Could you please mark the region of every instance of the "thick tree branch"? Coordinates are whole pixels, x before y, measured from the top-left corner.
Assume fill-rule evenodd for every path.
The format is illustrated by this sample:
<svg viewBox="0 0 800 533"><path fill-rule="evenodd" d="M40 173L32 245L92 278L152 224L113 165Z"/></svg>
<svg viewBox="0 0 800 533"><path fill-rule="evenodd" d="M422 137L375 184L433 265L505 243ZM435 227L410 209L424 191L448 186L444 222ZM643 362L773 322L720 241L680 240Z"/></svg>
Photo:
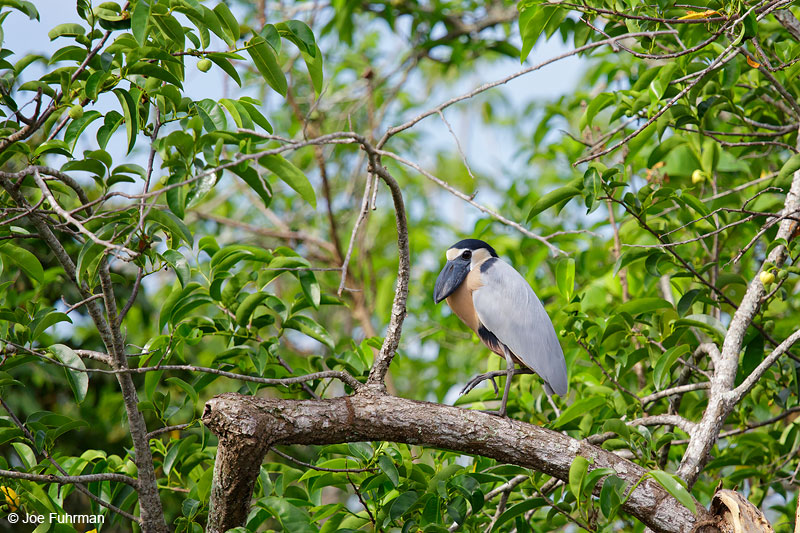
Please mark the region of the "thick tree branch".
<svg viewBox="0 0 800 533"><path fill-rule="evenodd" d="M786 9L778 10L773 13L775 17L796 40L800 41L800 22L788 8Z"/></svg>
<svg viewBox="0 0 800 533"><path fill-rule="evenodd" d="M518 421L454 407L415 401L384 395L359 393L353 396L326 400L287 400L260 398L231 394L218 396L207 403L202 420L220 439L211 504L214 518L207 531L216 533L243 523L251 495L253 481L258 472L267 447L278 444L328 444L361 441L389 441L431 446L494 458L499 461L534 469L567 481L572 460L579 455L593 461L592 468L610 467L631 486L637 486L623 506L625 510L638 518L653 530L661 532L690 532L695 521L707 517L701 505L697 517L681 505L657 483L646 477L647 470L610 452L550 430Z"/></svg>

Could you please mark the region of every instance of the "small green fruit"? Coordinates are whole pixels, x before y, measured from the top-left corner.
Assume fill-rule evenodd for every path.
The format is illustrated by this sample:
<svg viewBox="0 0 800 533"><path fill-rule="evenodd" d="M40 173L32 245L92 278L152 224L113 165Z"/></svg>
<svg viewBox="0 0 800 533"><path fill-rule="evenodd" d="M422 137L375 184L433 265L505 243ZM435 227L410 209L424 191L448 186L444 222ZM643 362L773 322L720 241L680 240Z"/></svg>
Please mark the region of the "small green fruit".
<svg viewBox="0 0 800 533"><path fill-rule="evenodd" d="M77 119L83 116L84 112L83 107L79 104L75 104L71 106L68 112L69 117L73 119Z"/></svg>
<svg viewBox="0 0 800 533"><path fill-rule="evenodd" d="M211 69L212 65L212 61L206 58L205 58L197 62L197 68L202 72L207 72Z"/></svg>
<svg viewBox="0 0 800 533"><path fill-rule="evenodd" d="M760 280L765 287L769 286L771 284L775 281L775 275L771 272L766 271L762 271L759 276Z"/></svg>
<svg viewBox="0 0 800 533"><path fill-rule="evenodd" d="M703 181L704 181L705 177L703 173L700 169L695 169L693 173L692 174L691 179L693 184L697 184Z"/></svg>

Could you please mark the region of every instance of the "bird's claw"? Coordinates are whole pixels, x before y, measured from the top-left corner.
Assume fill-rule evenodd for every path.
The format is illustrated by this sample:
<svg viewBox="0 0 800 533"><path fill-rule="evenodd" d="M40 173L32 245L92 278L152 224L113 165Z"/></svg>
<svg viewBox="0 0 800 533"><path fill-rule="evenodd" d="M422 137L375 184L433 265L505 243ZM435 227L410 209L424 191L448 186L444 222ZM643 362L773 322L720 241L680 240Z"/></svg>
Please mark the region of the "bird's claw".
<svg viewBox="0 0 800 533"><path fill-rule="evenodd" d="M482 382L486 380L491 380L493 386L495 391L495 395L499 394L499 389L496 383L495 378L498 374L495 372L488 372L483 374L480 374L470 379L461 391L460 396L465 394L469 392Z"/></svg>
<svg viewBox="0 0 800 533"><path fill-rule="evenodd" d="M501 376L508 376L508 370L499 370L497 371L492 371L477 375L470 379L461 391L459 395L463 395L469 392L479 384L487 379L492 381L495 391L495 395L499 395L499 389L495 381L495 378ZM511 372L511 376L522 374L529 374L533 372L529 369L525 368L515 369Z"/></svg>

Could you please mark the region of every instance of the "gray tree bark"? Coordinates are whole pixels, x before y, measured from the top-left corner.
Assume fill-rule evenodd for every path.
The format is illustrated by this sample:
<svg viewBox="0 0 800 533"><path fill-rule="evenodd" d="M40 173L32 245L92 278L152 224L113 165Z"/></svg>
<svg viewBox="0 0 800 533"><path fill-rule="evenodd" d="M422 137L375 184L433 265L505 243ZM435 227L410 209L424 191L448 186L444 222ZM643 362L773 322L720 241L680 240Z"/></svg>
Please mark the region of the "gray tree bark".
<svg viewBox="0 0 800 533"><path fill-rule="evenodd" d="M696 515L682 505L657 483L649 478L639 483L647 470L606 450L551 430L523 422L456 407L409 400L383 394L375 394L366 389L352 396L320 400L292 400L259 398L230 393L213 398L206 405L202 420L220 439L211 494L211 510L207 532L222 533L230 528L243 525L252 493L253 484L264 456L270 446L278 444L329 444L360 441L388 441L431 446L469 454L481 455L536 470L566 481L572 461L579 455L593 461L592 468L611 468L630 486L638 484L622 508L656 532L689 533L698 521L711 523L710 516L698 502Z"/></svg>

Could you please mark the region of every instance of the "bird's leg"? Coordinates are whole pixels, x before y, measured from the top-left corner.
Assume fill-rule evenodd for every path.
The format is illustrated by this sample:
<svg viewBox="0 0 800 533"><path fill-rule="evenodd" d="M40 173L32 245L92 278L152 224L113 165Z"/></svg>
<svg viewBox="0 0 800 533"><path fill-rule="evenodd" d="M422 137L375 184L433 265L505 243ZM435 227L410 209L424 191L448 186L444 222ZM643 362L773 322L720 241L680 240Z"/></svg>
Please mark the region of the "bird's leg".
<svg viewBox="0 0 800 533"><path fill-rule="evenodd" d="M561 416L561 412L560 412L552 398L551 394L550 394L545 391L547 399L551 406L553 408L557 418Z"/></svg>
<svg viewBox="0 0 800 533"><path fill-rule="evenodd" d="M504 346L504 354L507 362L506 377L506 381L503 395L498 415L502 417L506 417L506 408L511 385L512 378L514 374L515 366L512 356L508 348Z"/></svg>

